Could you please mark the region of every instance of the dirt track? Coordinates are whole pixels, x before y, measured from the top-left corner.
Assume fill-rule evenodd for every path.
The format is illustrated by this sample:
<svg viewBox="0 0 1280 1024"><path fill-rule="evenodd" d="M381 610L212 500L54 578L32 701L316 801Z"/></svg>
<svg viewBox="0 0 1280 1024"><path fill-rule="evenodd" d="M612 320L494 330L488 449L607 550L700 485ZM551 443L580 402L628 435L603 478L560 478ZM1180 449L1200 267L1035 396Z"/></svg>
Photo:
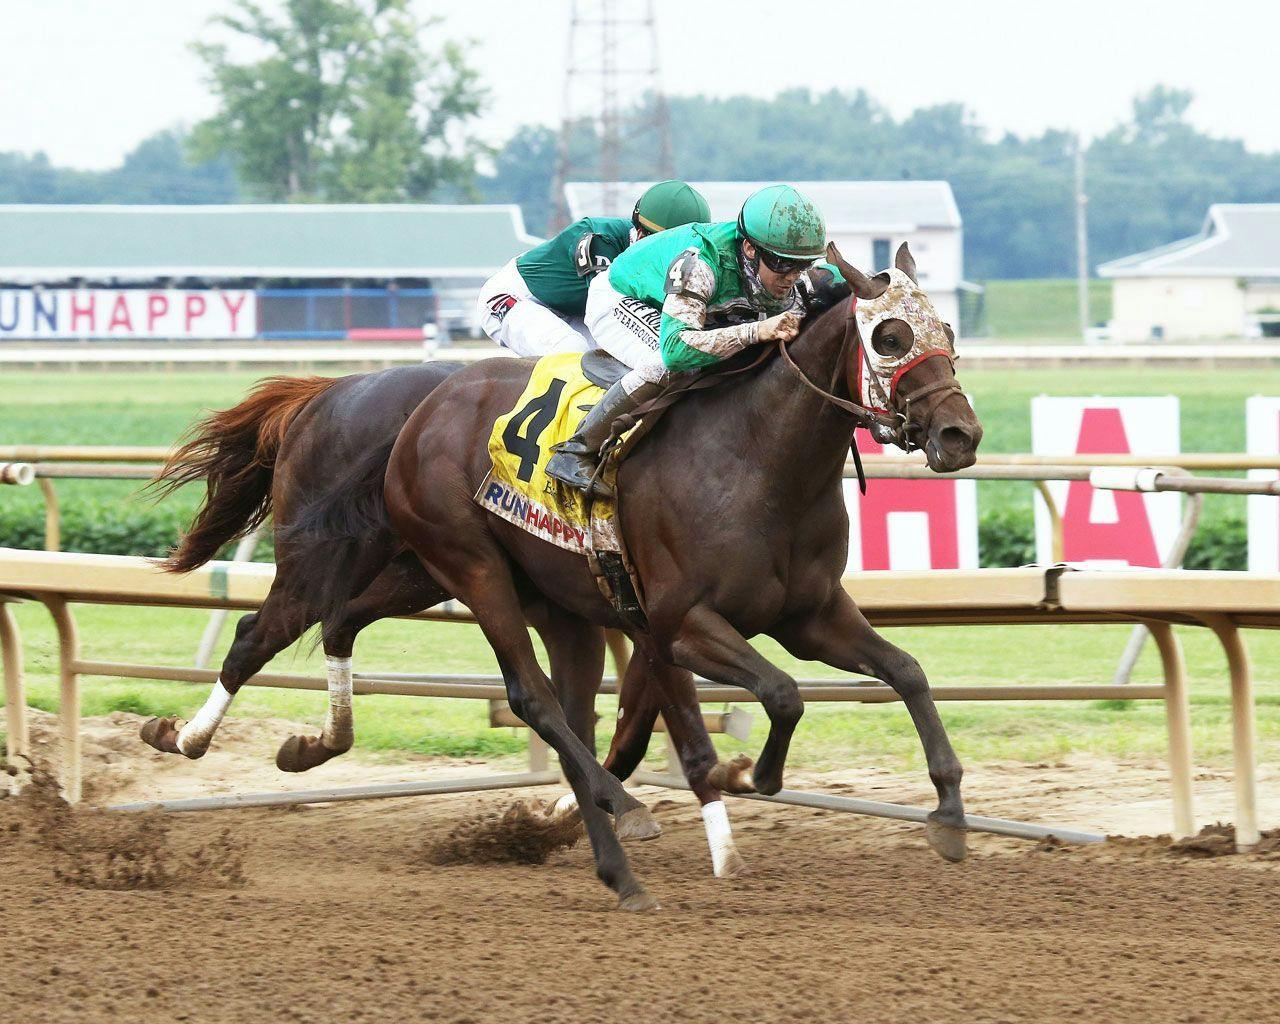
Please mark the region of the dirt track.
<svg viewBox="0 0 1280 1024"><path fill-rule="evenodd" d="M247 811L123 821L0 800L0 895L7 945L0 985L4 1021L453 1021L870 1021L1280 1021L1280 839L1263 856L1202 858L1144 840L1066 851L977 836L967 863L948 866L931 855L914 827L795 808L736 803L731 806L738 846L754 873L741 881L712 879L699 819L689 796L642 790L666 830L659 840L630 848L639 874L664 904L660 913L624 916L593 877L586 843L553 854L546 865L432 866L425 846L480 810L498 811L512 802L509 794L424 798L284 811ZM1068 766L985 774L992 794L1035 785L1071 795L1079 781ZM124 774L163 768L122 741L98 769L99 786L125 791ZM153 858L108 862L93 846L159 850ZM116 716L100 730L127 738L132 716Z"/></svg>

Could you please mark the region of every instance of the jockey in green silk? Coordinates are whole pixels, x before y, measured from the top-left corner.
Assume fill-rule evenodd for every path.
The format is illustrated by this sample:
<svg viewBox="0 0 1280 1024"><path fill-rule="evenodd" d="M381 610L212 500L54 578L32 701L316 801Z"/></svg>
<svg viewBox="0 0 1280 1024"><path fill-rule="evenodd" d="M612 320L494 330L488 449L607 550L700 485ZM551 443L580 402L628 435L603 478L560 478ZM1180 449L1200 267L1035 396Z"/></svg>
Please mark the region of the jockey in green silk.
<svg viewBox="0 0 1280 1024"><path fill-rule="evenodd" d="M573 438L559 445L545 472L556 479L583 491L587 490L613 421L661 393L671 373L696 369L718 362L757 342L794 339L813 287L837 273L832 267L812 268L827 246L825 219L814 203L789 185L772 185L748 197L736 222L696 223L673 229L632 246L591 283L585 318L596 343L633 369L608 390L583 420ZM707 329L708 320L730 321L731 325Z"/></svg>
<svg viewBox="0 0 1280 1024"><path fill-rule="evenodd" d="M649 187L636 204L631 219L591 216L577 221L551 239L516 257L485 283L480 292L477 307L480 325L490 338L521 356L538 356L565 351L584 351L593 345L582 320L591 280L634 242L666 229L709 219L709 207L704 197L683 181L668 180Z"/></svg>

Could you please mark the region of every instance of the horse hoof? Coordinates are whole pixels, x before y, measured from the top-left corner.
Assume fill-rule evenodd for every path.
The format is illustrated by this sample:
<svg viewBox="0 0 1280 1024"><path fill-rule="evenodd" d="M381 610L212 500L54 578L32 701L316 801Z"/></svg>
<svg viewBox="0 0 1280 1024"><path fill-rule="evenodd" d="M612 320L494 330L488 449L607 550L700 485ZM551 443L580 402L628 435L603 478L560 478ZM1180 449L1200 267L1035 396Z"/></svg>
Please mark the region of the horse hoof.
<svg viewBox="0 0 1280 1024"><path fill-rule="evenodd" d="M648 840L656 838L661 835L661 827L648 808L641 805L625 813L615 820L615 832L619 840Z"/></svg>
<svg viewBox="0 0 1280 1024"><path fill-rule="evenodd" d="M548 816L557 816L579 810L576 796L572 791L561 796L547 811Z"/></svg>
<svg viewBox="0 0 1280 1024"><path fill-rule="evenodd" d="M728 855L715 873L716 878L740 878L751 874L751 870L737 851L733 850Z"/></svg>
<svg viewBox="0 0 1280 1024"><path fill-rule="evenodd" d="M657 899L648 894L645 890L641 889L635 892L619 897L619 909L631 912L640 912L651 911L660 909L660 905Z"/></svg>
<svg viewBox="0 0 1280 1024"><path fill-rule="evenodd" d="M140 738L148 745L161 752L178 754L182 753L177 745L180 718L172 717L152 718L143 724L140 730Z"/></svg>
<svg viewBox="0 0 1280 1024"><path fill-rule="evenodd" d="M726 763L720 761L708 772L707 783L724 793L739 794L757 792L752 775L753 760L745 755L741 754Z"/></svg>
<svg viewBox="0 0 1280 1024"><path fill-rule="evenodd" d="M319 737L308 737L296 735L288 738L282 745L277 753L276 762L278 769L285 772L304 772L322 764L342 752L328 749Z"/></svg>
<svg viewBox="0 0 1280 1024"><path fill-rule="evenodd" d="M967 855L967 842L965 830L935 819L931 813L926 823L926 837L929 844L945 861L956 863L965 860Z"/></svg>
<svg viewBox="0 0 1280 1024"><path fill-rule="evenodd" d="M768 796L774 795L782 789L782 777L781 772L765 774L761 770L761 766L757 764L752 775L752 782L756 793Z"/></svg>

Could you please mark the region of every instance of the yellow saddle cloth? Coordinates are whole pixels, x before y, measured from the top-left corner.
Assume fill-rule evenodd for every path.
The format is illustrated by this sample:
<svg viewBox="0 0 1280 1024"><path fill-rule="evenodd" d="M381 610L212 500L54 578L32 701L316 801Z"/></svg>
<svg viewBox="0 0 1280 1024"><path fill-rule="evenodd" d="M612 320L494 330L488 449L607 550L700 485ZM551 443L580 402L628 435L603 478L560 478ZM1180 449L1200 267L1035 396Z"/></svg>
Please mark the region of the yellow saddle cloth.
<svg viewBox="0 0 1280 1024"><path fill-rule="evenodd" d="M473 498L482 507L554 545L584 554L592 549L592 519L598 531L616 512L614 500L595 498L588 511L586 496L547 476L545 470L553 445L571 438L587 411L603 394L603 389L590 382L581 371L581 353L565 353L539 358L524 390L512 411L498 418L487 443L493 466Z"/></svg>

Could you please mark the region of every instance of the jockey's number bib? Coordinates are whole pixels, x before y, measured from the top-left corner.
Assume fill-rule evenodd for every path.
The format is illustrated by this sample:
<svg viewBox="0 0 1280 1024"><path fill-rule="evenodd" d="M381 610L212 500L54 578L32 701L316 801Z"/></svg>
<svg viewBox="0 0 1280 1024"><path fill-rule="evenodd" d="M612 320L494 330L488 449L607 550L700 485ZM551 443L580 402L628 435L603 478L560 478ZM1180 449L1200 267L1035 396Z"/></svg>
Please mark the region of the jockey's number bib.
<svg viewBox="0 0 1280 1024"><path fill-rule="evenodd" d="M538 359L527 385L512 410L496 420L487 445L493 466L473 499L485 509L543 539L567 550L585 553L589 546L589 523L583 495L546 476L545 469L553 445L570 439L588 410L604 393L581 373L581 353L562 353ZM596 498L593 511L596 516L612 514L605 501Z"/></svg>

